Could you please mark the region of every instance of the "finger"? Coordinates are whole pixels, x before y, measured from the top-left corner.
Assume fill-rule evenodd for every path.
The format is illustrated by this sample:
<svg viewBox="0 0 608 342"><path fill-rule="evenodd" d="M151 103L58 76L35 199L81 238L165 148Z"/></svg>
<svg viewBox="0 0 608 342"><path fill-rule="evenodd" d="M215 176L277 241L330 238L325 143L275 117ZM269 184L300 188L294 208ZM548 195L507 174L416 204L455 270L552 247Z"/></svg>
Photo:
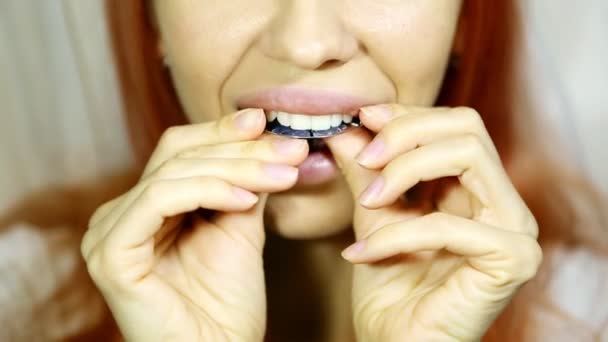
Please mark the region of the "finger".
<svg viewBox="0 0 608 342"><path fill-rule="evenodd" d="M142 183L148 183L163 179L171 179L193 177L209 176L219 178L235 185L254 192L274 192L286 189L294 185L297 180L298 174L298 168L286 165L273 163L265 163L257 160L247 159L172 159L159 168L151 177Z"/></svg>
<svg viewBox="0 0 608 342"><path fill-rule="evenodd" d="M298 169L287 165L260 162L256 160L238 159L211 159L207 160L189 159L171 159L135 187L125 196L123 200L115 209L113 213L103 220L100 224L107 225L113 225L134 200L152 183L163 180L197 177L215 177L253 192L271 193L286 190L295 185L298 177Z"/></svg>
<svg viewBox="0 0 608 342"><path fill-rule="evenodd" d="M461 137L452 138L418 148L395 159L386 166L379 177L371 184L361 196L360 200L363 206L373 209L395 202L405 192L421 181L427 181L450 176L458 176L461 184L479 200L483 207L481 211L477 213L476 219L489 224L511 227L536 236L538 227L531 213L514 187L502 166L493 159L475 136L469 135Z"/></svg>
<svg viewBox="0 0 608 342"><path fill-rule="evenodd" d="M306 141L299 139L289 139L275 136L275 138L252 141L222 144L199 146L185 151L178 154L178 158L183 159L212 159L216 158L231 159L254 159L270 163L280 163L293 166L297 166L303 162L307 156L309 147Z"/></svg>
<svg viewBox="0 0 608 342"><path fill-rule="evenodd" d="M123 197L120 203L114 207L112 212L107 215L96 224L94 229L87 232L81 246L84 255L104 238L131 204L153 183L164 180L198 177L214 177L254 192L272 193L289 189L296 183L298 175L298 169L287 165L263 163L255 160L219 159L200 161L196 159L172 159L167 162L154 173L137 185Z"/></svg>
<svg viewBox="0 0 608 342"><path fill-rule="evenodd" d="M465 134L476 135L495 160L500 161L498 153L485 127L480 115L475 110L468 108L440 109L409 109L402 106L394 106L392 110L397 111L390 121L383 122L381 129L370 144L357 158L360 164L368 168L382 168L391 160L397 156L421 146L444 139Z"/></svg>
<svg viewBox="0 0 608 342"><path fill-rule="evenodd" d="M259 199L253 208L245 211L227 213L229 212L220 212L213 218L213 222L218 226L223 228L226 232L232 236L243 236L253 248L257 250L260 255L262 254L265 241L264 222L264 212L268 197L268 193L258 194Z"/></svg>
<svg viewBox="0 0 608 342"><path fill-rule="evenodd" d="M460 265L450 270L449 276L417 302L416 309L419 314L433 319L425 324L425 330L429 326L450 324L456 326L461 323L465 314L469 319L476 322L482 322L480 331L459 333L459 340L472 340L483 332L488 324L500 313L521 285L533 278L542 264L542 251L537 241L530 236L499 229L463 218L442 213L435 213L426 216L384 227L368 237L343 251L343 256L353 263L372 263L397 255L430 251L434 254L442 250L464 257Z"/></svg>
<svg viewBox="0 0 608 342"><path fill-rule="evenodd" d="M542 252L536 240L528 235L500 229L481 223L456 216L437 212L432 214L386 226L378 230L366 238L352 245L343 251L343 256L348 260L354 263L369 263L379 261L403 253L413 253L425 251L435 251L444 249L452 253L467 257L472 267L496 279L504 279L505 275L526 280L535 274L542 260Z"/></svg>
<svg viewBox="0 0 608 342"><path fill-rule="evenodd" d="M227 143L254 139L262 134L265 128L266 120L263 110L250 108L239 111L231 115L225 116L216 121L172 127L166 130L162 136L146 167L142 176L143 177L150 173L167 160L176 155L180 152L198 146L203 145Z"/></svg>
<svg viewBox="0 0 608 342"><path fill-rule="evenodd" d="M356 199L360 194L379 173L376 171L368 170L358 164L355 158L369 143L372 139L371 133L362 128L354 128L344 133L330 138L325 139L326 144L333 156L337 164L341 170L350 189L353 195Z"/></svg>
<svg viewBox="0 0 608 342"><path fill-rule="evenodd" d="M283 163L294 166L306 158L308 151L308 144L301 140L281 138L271 134L261 134L258 141L254 141L198 146L179 153L178 159L190 159L217 158L221 157L234 159L251 157L270 163ZM115 199L99 208L92 217L89 223L89 227L99 224L109 227L101 234L95 232L85 234L81 247L84 254L103 237L109 228L129 205L132 200L138 196L138 190L134 191ZM152 173L147 176L149 178L160 179ZM145 184L137 186L140 189L145 188ZM181 176L193 176L193 173ZM124 196L128 199L123 200Z"/></svg>
<svg viewBox="0 0 608 342"><path fill-rule="evenodd" d="M446 111L449 107L429 107L407 106L397 103L388 103L384 104L381 104L370 106L360 108L359 116L361 123L367 128L373 132L378 133L389 123L394 120L404 116L410 116L416 114L422 114L434 111Z"/></svg>
<svg viewBox="0 0 608 342"><path fill-rule="evenodd" d="M90 243L81 247L83 255L87 261L93 250L109 238L113 231L124 229L144 230L148 231L153 230L155 234L162 226L162 222L158 223L155 227L140 228L140 224L153 221L152 216L161 221L166 217L173 216L200 208L220 210L239 211L246 210L254 205L258 200L257 196L248 191L234 186L220 179L209 177L194 177L188 178L164 180L158 181L146 187L145 191L140 192L135 200L130 203L128 208L118 218L116 224L95 225L86 233L96 237L89 239ZM128 224L128 228L116 228L120 224ZM136 218L141 215L141 222Z"/></svg>
<svg viewBox="0 0 608 342"><path fill-rule="evenodd" d="M105 203L98 207L89 220L89 226L96 224L108 215L112 213L112 212L116 207L119 203L122 196L113 199Z"/></svg>
<svg viewBox="0 0 608 342"><path fill-rule="evenodd" d="M120 259L128 251L144 246L148 243L149 247L153 246L154 236L162 226L165 219L201 208L222 211L244 211L253 207L258 200L257 196L241 188L236 187L223 180L212 177L191 177L193 178L176 179L156 181L148 186L123 214L107 236L105 240L104 254L115 260L129 261L129 259ZM153 248L149 248L144 255L139 255L144 260L153 253Z"/></svg>

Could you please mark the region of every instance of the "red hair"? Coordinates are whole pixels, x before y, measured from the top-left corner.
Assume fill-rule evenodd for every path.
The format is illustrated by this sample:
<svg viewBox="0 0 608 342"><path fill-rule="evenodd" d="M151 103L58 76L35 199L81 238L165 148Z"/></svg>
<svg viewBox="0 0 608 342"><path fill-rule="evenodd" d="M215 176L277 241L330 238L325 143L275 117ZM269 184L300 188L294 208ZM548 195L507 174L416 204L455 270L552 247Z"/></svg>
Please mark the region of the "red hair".
<svg viewBox="0 0 608 342"><path fill-rule="evenodd" d="M540 242L544 249L558 245L587 246L603 253L607 250L606 236L601 235L601 226L605 221L600 206L605 203L589 184L560 171L560 167L551 161L541 162L542 152L531 148L521 149L515 145L516 129L512 88L514 40L518 27L513 0L465 0L457 37L454 43L454 57L450 63L437 104L451 106L466 106L474 108L481 113L487 128L506 165L515 160L535 161L533 169L514 167L511 177L540 224ZM187 123L173 87L168 71L163 65L157 49L157 32L151 20L147 1L106 0L108 15L126 110L131 139L140 166L144 165L163 131L169 126ZM551 272L547 256L539 275L523 288L485 336L484 341L522 341L533 299L540 297ZM592 226L574 210L572 190L589 201L585 204L593 207L599 217Z"/></svg>

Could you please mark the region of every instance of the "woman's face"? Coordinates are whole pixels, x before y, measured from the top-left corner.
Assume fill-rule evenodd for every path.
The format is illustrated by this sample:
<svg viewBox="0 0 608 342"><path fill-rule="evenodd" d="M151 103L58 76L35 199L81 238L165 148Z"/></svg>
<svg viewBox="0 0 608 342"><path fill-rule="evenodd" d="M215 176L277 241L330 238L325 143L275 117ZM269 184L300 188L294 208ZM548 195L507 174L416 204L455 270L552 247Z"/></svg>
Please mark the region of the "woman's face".
<svg viewBox="0 0 608 342"><path fill-rule="evenodd" d="M160 32L159 47L169 63L175 87L186 114L191 122L209 121L231 113L242 107L258 107L295 114L317 115L333 113L349 114L361 105L391 102L423 106L433 105L440 88L457 26L462 0L168 0L156 0L154 9ZM341 232L352 223L353 198L341 174L321 156L314 160L308 160L308 169L300 172L303 179L290 191L270 196L266 210L273 229L289 238L318 238Z"/></svg>

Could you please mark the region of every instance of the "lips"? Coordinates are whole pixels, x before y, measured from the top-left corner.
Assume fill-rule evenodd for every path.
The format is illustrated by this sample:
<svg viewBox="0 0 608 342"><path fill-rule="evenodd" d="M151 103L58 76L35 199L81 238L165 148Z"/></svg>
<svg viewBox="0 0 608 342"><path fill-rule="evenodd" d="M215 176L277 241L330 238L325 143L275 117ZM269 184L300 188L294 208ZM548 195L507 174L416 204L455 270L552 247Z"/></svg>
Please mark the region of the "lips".
<svg viewBox="0 0 608 342"><path fill-rule="evenodd" d="M340 133L348 128L348 122L337 123L333 121L339 116L344 121L344 115L352 117L345 120L358 122L358 113L360 108L378 103L361 96L356 96L338 92L334 90L311 89L290 87L273 88L255 93L243 95L237 99L236 104L239 109L250 108L263 108L266 112L268 121L267 130L276 134L285 135L294 138L309 138L310 152L308 158L299 167L298 185L319 185L335 179L340 173L333 157L321 139L317 139ZM294 125L285 126L286 120L282 124L272 115L271 111L295 114L291 117L300 120L306 120L306 116L317 116L307 125L302 125L298 122ZM332 115L332 125L328 129L320 130L312 129L312 125L320 124L324 119L318 116L327 116ZM311 129L297 129L307 127Z"/></svg>
<svg viewBox="0 0 608 342"><path fill-rule="evenodd" d="M346 114L353 116L357 116L358 112L361 107L367 106L375 104L371 99L367 99L362 96L358 96L341 93L334 90L328 90L299 88L291 87L272 88L260 92L244 95L238 98L236 102L238 108L261 108L267 110L281 111L295 114L318 115Z"/></svg>

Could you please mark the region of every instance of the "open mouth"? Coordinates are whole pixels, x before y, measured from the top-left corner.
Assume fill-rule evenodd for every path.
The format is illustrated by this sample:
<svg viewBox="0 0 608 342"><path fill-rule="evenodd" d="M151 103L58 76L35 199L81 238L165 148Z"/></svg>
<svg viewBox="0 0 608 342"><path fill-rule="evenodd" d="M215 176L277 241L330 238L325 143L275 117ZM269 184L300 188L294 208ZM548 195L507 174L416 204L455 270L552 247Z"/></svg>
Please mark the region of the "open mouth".
<svg viewBox="0 0 608 342"><path fill-rule="evenodd" d="M352 126L360 126L358 117L350 115L344 114L314 115L294 114L280 111L265 110L267 120L266 131L275 134L293 138L318 140L317 139L330 137L342 133ZM311 147L316 146L311 143Z"/></svg>
<svg viewBox="0 0 608 342"><path fill-rule="evenodd" d="M336 177L339 173L336 163L323 138L334 136L344 132L353 126L359 126L359 120L357 116L342 114L316 115L295 114L274 110L265 110L267 120L266 131L275 134L292 138L301 139L306 139L309 145L309 155L305 161L299 166L299 173L298 184L303 185L316 185L325 183Z"/></svg>
<svg viewBox="0 0 608 342"><path fill-rule="evenodd" d="M239 109L248 108L263 108L267 117L266 131L278 135L298 139L306 139L310 147L308 157L298 166L299 172L297 185L302 186L315 186L325 184L340 177L340 171L335 160L324 139L349 131L353 127L361 126L358 115L359 108L383 102L361 96L353 95L335 90L306 88L294 85L277 88L270 88L256 92L242 95L235 99L235 107Z"/></svg>

